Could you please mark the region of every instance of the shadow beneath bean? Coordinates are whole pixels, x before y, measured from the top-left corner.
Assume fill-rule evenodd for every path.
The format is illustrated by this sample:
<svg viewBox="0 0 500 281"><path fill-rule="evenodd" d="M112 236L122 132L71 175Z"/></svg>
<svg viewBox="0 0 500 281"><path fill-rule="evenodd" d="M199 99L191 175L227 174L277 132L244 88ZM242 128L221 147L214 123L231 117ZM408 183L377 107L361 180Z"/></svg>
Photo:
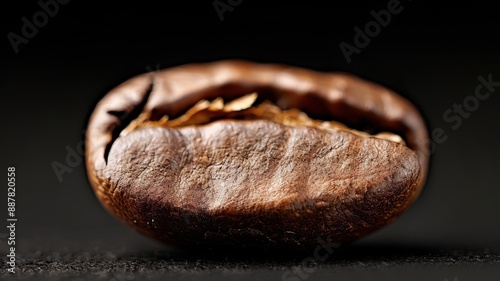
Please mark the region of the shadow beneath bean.
<svg viewBox="0 0 500 281"><path fill-rule="evenodd" d="M500 256L498 252L485 249L467 249L462 246L440 246L434 245L424 246L389 244L377 244L355 243L332 249L321 248L302 252L282 250L263 250L259 251L243 250L200 249L196 250L163 250L151 252L145 252L138 255L122 255L121 259L138 258L144 261L155 261L169 265L181 265L185 269L197 270L218 268L231 269L275 269L298 266L317 267L329 267L333 266L346 267L388 267L404 263L433 264L482 263L500 263Z"/></svg>

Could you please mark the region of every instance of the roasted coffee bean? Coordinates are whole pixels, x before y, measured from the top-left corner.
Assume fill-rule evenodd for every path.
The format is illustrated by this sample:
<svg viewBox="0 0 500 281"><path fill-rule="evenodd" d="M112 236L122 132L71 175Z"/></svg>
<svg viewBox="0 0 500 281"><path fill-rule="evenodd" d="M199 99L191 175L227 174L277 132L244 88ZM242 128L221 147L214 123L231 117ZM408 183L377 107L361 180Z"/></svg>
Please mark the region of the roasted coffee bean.
<svg viewBox="0 0 500 281"><path fill-rule="evenodd" d="M412 104L388 89L346 74L317 72L283 65L262 64L240 61L224 61L214 63L186 65L135 77L112 90L96 106L88 126L86 144L86 164L89 178L98 198L109 211L141 233L172 245L238 246L255 245L270 247L308 248L317 246L319 237L335 243L345 243L368 234L391 222L412 204L422 190L428 167L428 136L424 122Z"/></svg>

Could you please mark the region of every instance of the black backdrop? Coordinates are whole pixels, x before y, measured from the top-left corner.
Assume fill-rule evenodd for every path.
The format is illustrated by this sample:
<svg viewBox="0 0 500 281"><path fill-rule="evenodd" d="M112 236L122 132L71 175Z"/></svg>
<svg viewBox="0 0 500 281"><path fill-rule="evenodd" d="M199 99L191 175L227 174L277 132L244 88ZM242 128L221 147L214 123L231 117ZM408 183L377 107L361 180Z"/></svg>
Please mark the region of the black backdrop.
<svg viewBox="0 0 500 281"><path fill-rule="evenodd" d="M390 87L416 104L428 122L429 130L446 135L437 137L427 186L420 199L396 222L380 231L351 245L343 254L322 264L304 280L329 279L346 276L371 277L387 274L393 277L467 280L477 274L498 276L500 260L497 254L500 249L500 189L498 177L500 172L499 125L500 87L490 86L491 96L481 99L475 97L481 78L500 82L500 8L477 1L419 1L401 0L399 6L393 8L390 22L378 30L372 26L369 42L360 39L356 47L356 27L363 29L375 19L373 13L394 5L394 1L339 2L333 1L240 1L167 1L161 6L143 0L139 3L107 5L77 1L58 3L45 18L40 12L44 8L34 0L15 6L4 4L1 13L1 33L0 90L2 97L2 169L15 165L17 172L17 228L19 272L20 276L57 274L76 275L82 272L93 278L123 280L169 273L177 277L236 278L279 280L286 269L300 263L301 257L278 262L280 255L261 262L244 254L214 258L215 250L199 259L190 255L172 256L168 248L140 236L111 217L95 199L78 156L67 163L68 150L79 151L87 120L96 102L113 87L136 74L186 63L233 58L283 63L325 71L346 71ZM59 179L51 166L55 162L74 166ZM358 49L347 60L340 47L343 41ZM5 261L7 231L0 231L2 257ZM226 5L234 5L219 17L214 2L221 9ZM6 186L0 194L0 202L7 202ZM35 19L40 27L29 28L23 17L32 24ZM464 113L456 111L463 103Z"/></svg>

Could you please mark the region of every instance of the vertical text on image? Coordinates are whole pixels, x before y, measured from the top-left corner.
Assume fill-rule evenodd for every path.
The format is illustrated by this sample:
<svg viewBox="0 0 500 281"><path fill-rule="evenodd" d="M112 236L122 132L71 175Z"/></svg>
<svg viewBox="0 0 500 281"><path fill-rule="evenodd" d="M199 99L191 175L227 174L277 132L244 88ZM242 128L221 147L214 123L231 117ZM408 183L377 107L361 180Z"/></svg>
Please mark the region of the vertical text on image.
<svg viewBox="0 0 500 281"><path fill-rule="evenodd" d="M7 167L7 211L8 215L7 222L7 227L9 234L7 235L8 239L7 243L9 247L7 257L7 271L11 273L15 273L16 263L16 225L17 221L16 214L16 203L15 199L16 195L16 171L15 167Z"/></svg>

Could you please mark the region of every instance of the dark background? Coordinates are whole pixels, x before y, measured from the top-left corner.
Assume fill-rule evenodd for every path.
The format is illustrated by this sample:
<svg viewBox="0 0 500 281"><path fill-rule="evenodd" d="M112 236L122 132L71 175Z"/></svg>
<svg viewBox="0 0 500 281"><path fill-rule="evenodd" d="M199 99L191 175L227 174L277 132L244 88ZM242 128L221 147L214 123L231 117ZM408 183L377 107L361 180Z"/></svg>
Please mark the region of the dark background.
<svg viewBox="0 0 500 281"><path fill-rule="evenodd" d="M402 12L392 16L391 22L358 54L353 54L351 63L347 62L339 47L340 42L353 43L356 26L362 28L373 19L369 11L387 9L387 1L346 2L326 1L256 1L244 0L220 20L211 1L164 1L163 6L147 1L111 5L74 1L59 6L59 12L15 53L7 37L9 31L21 35L22 17L32 18L41 8L36 1L26 1L14 6L1 5L0 78L2 137L2 167L16 166L16 180L18 277L74 277L82 273L84 278L108 280L134 280L148 277L161 278L171 277L215 279L223 277L230 278L280 280L283 272L299 264L307 256L270 253L260 257L241 253L174 253L166 247L137 234L110 216L98 203L87 180L83 163L75 167L59 181L51 165L55 161L66 165L67 148L76 150L83 138L87 120L96 102L114 86L137 74L187 63L233 58L283 63L324 71L346 71L389 87L415 103L428 122L429 130L442 127L448 138L436 145L426 189L418 201L398 220L386 228L343 249L303 279L378 278L444 280L471 280L482 277L491 279L500 276L500 203L499 94L500 87L454 129L443 117L444 112L474 94L480 75L500 82L500 9L491 4L475 1L417 1L401 0ZM0 227L0 246L3 262L7 248L4 227ZM0 202L6 201L7 185L0 193ZM7 218L7 205L2 203L2 214Z"/></svg>

